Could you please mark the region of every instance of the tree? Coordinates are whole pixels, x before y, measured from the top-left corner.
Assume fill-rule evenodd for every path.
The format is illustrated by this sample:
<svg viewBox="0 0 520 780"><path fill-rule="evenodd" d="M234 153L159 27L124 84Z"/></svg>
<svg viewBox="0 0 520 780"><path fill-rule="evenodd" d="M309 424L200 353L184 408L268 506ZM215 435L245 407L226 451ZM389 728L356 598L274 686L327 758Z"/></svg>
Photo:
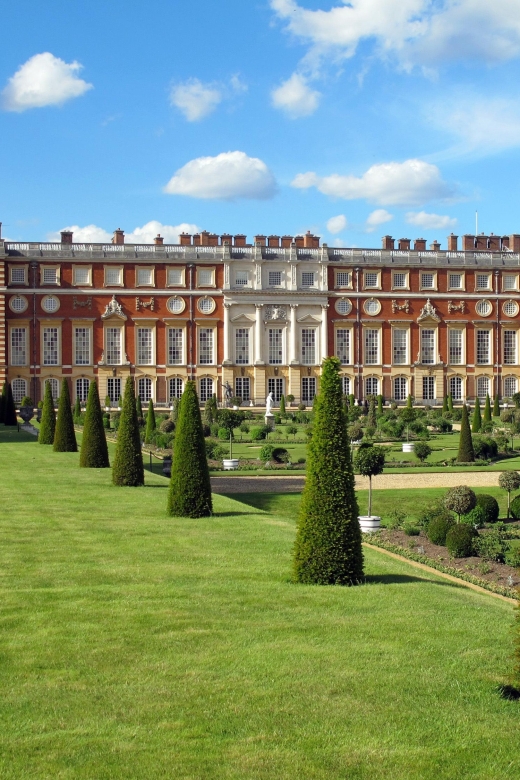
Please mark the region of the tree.
<svg viewBox="0 0 520 780"><path fill-rule="evenodd" d="M153 403L151 397L150 399L147 412L146 423L145 439L145 443L150 443L152 439L154 433L156 429L156 421Z"/></svg>
<svg viewBox="0 0 520 780"><path fill-rule="evenodd" d="M422 441L419 441L414 444L414 453L422 464L428 458L432 451L431 447L427 443Z"/></svg>
<svg viewBox="0 0 520 780"><path fill-rule="evenodd" d="M471 432L469 425L467 406L463 404L462 410L460 435L459 442L459 446L457 458L457 462L466 462L464 463L474 462L475 458Z"/></svg>
<svg viewBox="0 0 520 780"><path fill-rule="evenodd" d="M4 415L4 419L3 421L5 426L16 426L18 422L11 385L8 381L7 386L7 393L5 401L3 413Z"/></svg>
<svg viewBox="0 0 520 780"><path fill-rule="evenodd" d="M233 429L238 428L243 420L243 412L233 410L228 408L218 410L217 419L219 427L228 430L228 439L230 434L233 435Z"/></svg>
<svg viewBox="0 0 520 780"><path fill-rule="evenodd" d="M499 485L502 489L506 490L508 495L507 514L507 520L510 516L510 506L511 502L510 500L511 492L520 489L520 474L512 469L501 473L499 477Z"/></svg>
<svg viewBox="0 0 520 780"><path fill-rule="evenodd" d="M209 426L218 421L217 420L218 409L216 396L214 394L206 401L204 411L204 422Z"/></svg>
<svg viewBox="0 0 520 780"><path fill-rule="evenodd" d="M144 419L141 399L138 394L136 398L134 394L137 415L138 421L138 425L140 426L144 425ZM125 396L126 394L126 386L125 388ZM124 399L123 402L124 405Z"/></svg>
<svg viewBox="0 0 520 780"><path fill-rule="evenodd" d="M283 394L282 394L280 398L280 406L279 404L280 415L285 418L286 413L285 402L285 398Z"/></svg>
<svg viewBox="0 0 520 780"><path fill-rule="evenodd" d="M383 447L370 445L361 445L357 453L355 460L355 464L361 475L369 477L368 517L372 517L372 477L382 473L385 465L386 452Z"/></svg>
<svg viewBox="0 0 520 780"><path fill-rule="evenodd" d="M369 405L367 417L367 426L375 428L377 423L376 416L376 396L371 395L369 399Z"/></svg>
<svg viewBox="0 0 520 780"><path fill-rule="evenodd" d="M63 378L58 410L58 414L53 444L53 450L56 452L78 452L71 407L68 380Z"/></svg>
<svg viewBox="0 0 520 780"><path fill-rule="evenodd" d="M511 399L514 404L516 409L520 409L520 392L517 392L512 395Z"/></svg>
<svg viewBox="0 0 520 780"><path fill-rule="evenodd" d="M477 500L476 495L473 490L466 486L457 486L448 490L444 498L444 505L451 511L455 512L458 516L458 521L460 524L460 517L471 511L476 505Z"/></svg>
<svg viewBox="0 0 520 780"><path fill-rule="evenodd" d="M170 414L172 421L176 424L178 416L178 412L180 400L179 398L174 398L172 401L172 406Z"/></svg>
<svg viewBox="0 0 520 780"><path fill-rule="evenodd" d="M494 398L493 411L493 417L499 417L500 415L500 400L498 395L497 394Z"/></svg>
<svg viewBox="0 0 520 780"><path fill-rule="evenodd" d="M302 583L354 585L363 581L363 557L361 541L361 532L358 519L359 511L355 492L351 453L346 427L347 421L342 402L342 391L339 373L342 364L335 356L324 360L320 388L320 401L315 413L313 435L308 445L307 476L300 507L293 563L294 580Z"/></svg>
<svg viewBox="0 0 520 780"><path fill-rule="evenodd" d="M475 401L475 406L472 421L472 433L476 433L480 432L482 425L482 419L480 407L480 402L478 396Z"/></svg>
<svg viewBox="0 0 520 780"><path fill-rule="evenodd" d="M286 432L288 436L293 434L295 438L298 432L298 428L294 425L290 425L286 427Z"/></svg>
<svg viewBox="0 0 520 780"><path fill-rule="evenodd" d="M81 404L79 398L80 397L77 397L75 402L73 415L73 419L74 423L79 424L81 420Z"/></svg>
<svg viewBox="0 0 520 780"><path fill-rule="evenodd" d="M412 406L407 404L408 405L401 410L399 416L400 420L406 425L407 441L409 441L409 426L416 418L416 410ZM408 397L411 398L411 396Z"/></svg>
<svg viewBox="0 0 520 780"><path fill-rule="evenodd" d="M448 397L448 412L453 413L453 398L452 394L449 394Z"/></svg>
<svg viewBox="0 0 520 780"><path fill-rule="evenodd" d="M180 404L173 450L173 456L167 510L169 515L194 518L205 517L212 515L212 501L211 488L200 409L194 381L187 381Z"/></svg>
<svg viewBox="0 0 520 780"><path fill-rule="evenodd" d="M5 405L7 397L7 381L5 381L3 386L2 393L0 397L0 423L4 423L4 415Z"/></svg>
<svg viewBox="0 0 520 780"><path fill-rule="evenodd" d="M444 395L442 409L442 413L446 413L449 411L448 406L448 397Z"/></svg>
<svg viewBox="0 0 520 780"><path fill-rule="evenodd" d="M95 380L90 383L85 415L79 462L80 467L93 468L106 468L110 467L107 443L103 423L103 416L97 386L97 382Z"/></svg>
<svg viewBox="0 0 520 780"><path fill-rule="evenodd" d="M126 381L122 408L118 431L116 449L112 471L112 479L114 484L120 486L144 486L144 472L138 418L138 408L135 397L133 379L129 376Z"/></svg>
<svg viewBox="0 0 520 780"><path fill-rule="evenodd" d="M377 415L383 415L384 412L383 407L383 397L380 393L377 397Z"/></svg>
<svg viewBox="0 0 520 780"><path fill-rule="evenodd" d="M413 408L412 396L409 394L407 397L407 401L406 406L411 409Z"/></svg>
<svg viewBox="0 0 520 780"><path fill-rule="evenodd" d="M56 424L56 420L54 404L50 382L46 382L45 385L44 398L38 438L38 443L52 445L54 442L54 437Z"/></svg>
<svg viewBox="0 0 520 780"><path fill-rule="evenodd" d="M483 421L484 423L488 423L492 422L491 407L489 394L486 394L485 409L484 407Z"/></svg>

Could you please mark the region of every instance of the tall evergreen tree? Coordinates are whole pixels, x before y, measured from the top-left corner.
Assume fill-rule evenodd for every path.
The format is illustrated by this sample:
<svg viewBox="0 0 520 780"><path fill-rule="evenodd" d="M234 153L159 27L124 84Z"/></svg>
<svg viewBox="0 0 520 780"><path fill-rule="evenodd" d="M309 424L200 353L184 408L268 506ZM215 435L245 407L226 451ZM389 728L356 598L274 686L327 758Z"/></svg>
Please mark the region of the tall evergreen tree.
<svg viewBox="0 0 520 780"><path fill-rule="evenodd" d="M448 411L448 396L444 396L443 401L442 409L442 413L447 413Z"/></svg>
<svg viewBox="0 0 520 780"><path fill-rule="evenodd" d="M120 486L144 486L144 472L138 418L138 410L132 377L129 376L126 381L123 403L118 431L116 450L112 471L113 484Z"/></svg>
<svg viewBox="0 0 520 780"><path fill-rule="evenodd" d="M0 398L0 423L4 423L4 419L5 407L7 399L7 381L5 381L3 387L2 392Z"/></svg>
<svg viewBox="0 0 520 780"><path fill-rule="evenodd" d="M194 518L210 516L212 512L212 502L211 487L199 404L194 381L187 381L180 404L174 443L167 511L169 515Z"/></svg>
<svg viewBox="0 0 520 780"><path fill-rule="evenodd" d="M499 417L500 415L500 400L497 394L494 398L493 413L493 417Z"/></svg>
<svg viewBox="0 0 520 780"><path fill-rule="evenodd" d="M383 397L380 393L377 397L377 415L381 415L384 413L383 406Z"/></svg>
<svg viewBox="0 0 520 780"><path fill-rule="evenodd" d="M207 400L205 405L204 412L204 424L211 425L217 421L218 408L216 396L214 393L211 398Z"/></svg>
<svg viewBox="0 0 520 780"><path fill-rule="evenodd" d="M315 415L312 438L308 446L307 473L306 483L302 495L294 553L293 567L295 580L302 583L355 585L363 581L363 558L360 527L358 519L359 511L355 491L351 453L347 431L347 421L342 402L341 381L339 376L340 362L335 356L324 360L320 388L320 400Z"/></svg>
<svg viewBox="0 0 520 780"><path fill-rule="evenodd" d="M472 433L479 433L481 429L482 425L482 420L479 397L477 397L475 401L475 406L472 419Z"/></svg>
<svg viewBox="0 0 520 780"><path fill-rule="evenodd" d="M73 419L74 423L79 424L81 421L81 404L79 398L80 397L77 397L75 402L73 415Z"/></svg>
<svg viewBox="0 0 520 780"><path fill-rule="evenodd" d="M107 443L103 423L103 415L97 387L97 383L94 379L90 384L87 402L80 453L80 467L93 468L106 468L110 467Z"/></svg>
<svg viewBox="0 0 520 780"><path fill-rule="evenodd" d="M11 384L8 381L7 386L7 393L3 412L4 418L4 424L7 426L16 426L18 422Z"/></svg>
<svg viewBox="0 0 520 780"><path fill-rule="evenodd" d="M448 396L448 411L451 413L453 413L453 397L451 393Z"/></svg>
<svg viewBox="0 0 520 780"><path fill-rule="evenodd" d="M150 443L152 439L154 431L156 430L156 421L153 402L152 399L150 399L147 412L146 423L145 439L145 443Z"/></svg>
<svg viewBox="0 0 520 780"><path fill-rule="evenodd" d="M143 424L144 420L141 398L138 394L135 400L136 409L138 420L140 425ZM125 389L125 396L126 394L126 387ZM123 399L123 403L124 405L124 401Z"/></svg>
<svg viewBox="0 0 520 780"><path fill-rule="evenodd" d="M372 395L369 400L369 405L367 417L367 425L375 428L377 423L376 416L376 397Z"/></svg>
<svg viewBox="0 0 520 780"><path fill-rule="evenodd" d="M172 407L171 411L170 416L173 422L176 424L178 417L178 412L179 408L180 400L179 398L173 398L172 403Z"/></svg>
<svg viewBox="0 0 520 780"><path fill-rule="evenodd" d="M285 417L286 413L285 402L285 396L282 394L280 398L280 409L279 409L281 417Z"/></svg>
<svg viewBox="0 0 520 780"><path fill-rule="evenodd" d="M410 395L407 396L407 401L406 406L409 408L413 408L412 396Z"/></svg>
<svg viewBox="0 0 520 780"><path fill-rule="evenodd" d="M44 398L38 440L39 444L47 444L51 445L54 443L54 439L56 423L56 418L54 404L50 382L46 382L45 385Z"/></svg>
<svg viewBox="0 0 520 780"><path fill-rule="evenodd" d="M463 403L462 411L460 437L459 440L459 448L457 458L457 462L474 462L475 458L471 432L469 424L467 406Z"/></svg>
<svg viewBox="0 0 520 780"><path fill-rule="evenodd" d="M71 408L68 381L64 377L62 384L58 409L58 413L53 444L53 450L56 452L77 452L77 445Z"/></svg>
<svg viewBox="0 0 520 780"><path fill-rule="evenodd" d="M484 407L483 421L484 423L488 423L492 421L491 409L490 398L489 394L486 394L485 409Z"/></svg>

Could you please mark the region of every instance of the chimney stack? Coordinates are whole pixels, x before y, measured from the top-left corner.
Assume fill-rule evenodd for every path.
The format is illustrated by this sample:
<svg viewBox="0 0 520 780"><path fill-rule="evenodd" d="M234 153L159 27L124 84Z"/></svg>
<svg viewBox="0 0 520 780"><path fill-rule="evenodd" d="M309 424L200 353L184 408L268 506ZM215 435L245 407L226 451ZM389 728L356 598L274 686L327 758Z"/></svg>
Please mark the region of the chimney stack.
<svg viewBox="0 0 520 780"><path fill-rule="evenodd" d="M414 242L414 251L426 251L426 240L422 238L416 238Z"/></svg>
<svg viewBox="0 0 520 780"><path fill-rule="evenodd" d="M183 246L191 246L191 243L192 235L184 232L179 236L180 245Z"/></svg>
<svg viewBox="0 0 520 780"><path fill-rule="evenodd" d="M61 231L61 243L64 244L72 244L73 242L73 233L70 231Z"/></svg>
<svg viewBox="0 0 520 780"><path fill-rule="evenodd" d="M452 233L448 236L447 243L448 241L448 251L453 252L457 252L458 250L458 236Z"/></svg>
<svg viewBox="0 0 520 780"><path fill-rule="evenodd" d="M407 238L402 238L398 240L398 249L402 251L409 251L410 249L411 240Z"/></svg>
<svg viewBox="0 0 520 780"><path fill-rule="evenodd" d="M124 231L119 228L114 231L114 232L112 240L112 244L119 245L124 245L125 242L124 237Z"/></svg>
<svg viewBox="0 0 520 780"><path fill-rule="evenodd" d="M385 250L394 250L394 240L391 236L387 235L382 238L382 249Z"/></svg>
<svg viewBox="0 0 520 780"><path fill-rule="evenodd" d="M436 240L431 244L430 245L430 250L435 251L440 251L441 247L441 244Z"/></svg>
<svg viewBox="0 0 520 780"><path fill-rule="evenodd" d="M160 246L164 245L164 238L158 234L157 235L154 239L154 243L156 246Z"/></svg>

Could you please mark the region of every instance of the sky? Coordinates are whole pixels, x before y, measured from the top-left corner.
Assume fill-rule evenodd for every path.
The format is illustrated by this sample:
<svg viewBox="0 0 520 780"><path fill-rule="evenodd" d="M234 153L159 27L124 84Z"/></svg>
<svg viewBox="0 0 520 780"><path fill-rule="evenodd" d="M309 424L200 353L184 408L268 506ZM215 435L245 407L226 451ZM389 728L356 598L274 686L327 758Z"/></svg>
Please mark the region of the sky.
<svg viewBox="0 0 520 780"><path fill-rule="evenodd" d="M116 227L125 230L127 242L149 243L159 231L169 243L177 243L179 231L227 233L294 235L310 230L331 246L380 247L382 235L439 240L445 249L447 234L475 233L477 211L479 232L503 234L520 233L520 73L520 0L216 0L165 1L21 0L3 6L0 22L0 215L3 236L14 241L55 241L61 229L73 229L76 241L108 241Z"/></svg>

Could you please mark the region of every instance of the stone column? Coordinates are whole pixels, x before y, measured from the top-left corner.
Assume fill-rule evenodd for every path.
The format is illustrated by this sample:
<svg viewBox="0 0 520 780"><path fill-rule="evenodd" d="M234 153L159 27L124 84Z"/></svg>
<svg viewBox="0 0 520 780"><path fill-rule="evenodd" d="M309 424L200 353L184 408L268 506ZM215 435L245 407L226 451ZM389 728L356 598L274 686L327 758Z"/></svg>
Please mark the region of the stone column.
<svg viewBox="0 0 520 780"><path fill-rule="evenodd" d="M328 304L322 304L322 311L321 334L321 363L328 355L328 318L327 316Z"/></svg>
<svg viewBox="0 0 520 780"><path fill-rule="evenodd" d="M255 304L256 309L255 332L255 365L263 365L264 363L262 351L262 312L263 304Z"/></svg>
<svg viewBox="0 0 520 780"><path fill-rule="evenodd" d="M231 364L230 355L230 312L231 304L227 303L224 303L224 310L223 345L223 364Z"/></svg>
<svg viewBox="0 0 520 780"><path fill-rule="evenodd" d="M296 317L298 304L290 304L290 335L289 364L298 364L296 337L297 330Z"/></svg>

